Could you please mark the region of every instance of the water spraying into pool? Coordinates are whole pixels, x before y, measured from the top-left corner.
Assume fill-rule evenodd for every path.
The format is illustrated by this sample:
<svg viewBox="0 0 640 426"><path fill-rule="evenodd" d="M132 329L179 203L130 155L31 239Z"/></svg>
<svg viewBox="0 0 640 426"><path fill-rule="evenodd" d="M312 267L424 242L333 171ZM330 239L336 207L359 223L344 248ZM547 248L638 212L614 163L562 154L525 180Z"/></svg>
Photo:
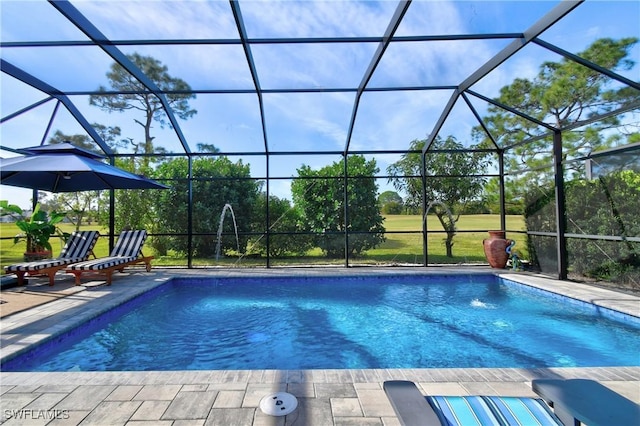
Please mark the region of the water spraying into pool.
<svg viewBox="0 0 640 426"><path fill-rule="evenodd" d="M239 241L237 224L234 212L232 206L229 204L225 204L222 210L220 218L219 225L217 233L217 238L216 255L215 259L218 260L220 256L221 248L222 233L224 221L226 216L225 217L225 212L230 211L232 217L235 235L237 248L237 252L240 253Z"/></svg>

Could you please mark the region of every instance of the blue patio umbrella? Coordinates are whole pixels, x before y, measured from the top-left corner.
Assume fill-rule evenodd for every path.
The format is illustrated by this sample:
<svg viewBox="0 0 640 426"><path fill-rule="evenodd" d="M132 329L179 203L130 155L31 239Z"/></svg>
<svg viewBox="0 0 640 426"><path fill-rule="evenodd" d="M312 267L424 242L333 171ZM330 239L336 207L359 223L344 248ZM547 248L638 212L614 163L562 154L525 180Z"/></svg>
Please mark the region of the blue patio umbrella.
<svg viewBox="0 0 640 426"><path fill-rule="evenodd" d="M0 160L0 184L40 190L51 192L72 192L111 189L164 189L168 187L145 177L134 174L100 161L105 157L93 152L77 147L70 143L66 142L58 144L45 145L19 150L27 155Z"/></svg>

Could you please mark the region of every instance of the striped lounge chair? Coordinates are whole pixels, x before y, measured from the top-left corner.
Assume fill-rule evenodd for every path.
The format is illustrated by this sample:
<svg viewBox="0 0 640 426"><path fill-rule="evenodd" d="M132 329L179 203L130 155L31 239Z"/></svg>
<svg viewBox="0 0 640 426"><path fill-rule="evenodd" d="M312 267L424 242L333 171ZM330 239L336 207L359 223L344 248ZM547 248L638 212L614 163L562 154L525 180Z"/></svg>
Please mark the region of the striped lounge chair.
<svg viewBox="0 0 640 426"><path fill-rule="evenodd" d="M154 256L144 256L141 251L148 233L144 230L131 230L129 231L123 231L118 238L114 247L109 256L77 263L73 264L66 268L66 272L70 273L75 275L75 285L81 285L80 278L83 274L105 274L107 285L111 284L112 275L114 271L118 271L122 272L126 266L135 264L144 263L148 272L151 268L151 261Z"/></svg>
<svg viewBox="0 0 640 426"><path fill-rule="evenodd" d="M25 274L34 275L48 275L49 279L49 285L53 287L55 274L60 270L65 268L69 265L77 262L86 261L89 257L100 235L98 231L77 231L72 233L57 258L51 259L45 259L31 262L27 262L10 265L4 268L6 274L16 274L18 281L18 285L22 285Z"/></svg>
<svg viewBox="0 0 640 426"><path fill-rule="evenodd" d="M542 399L529 397L479 396L423 396L412 381L387 381L382 385L397 415L401 425L406 426L451 426L460 425L464 426L483 425L509 426L522 425L532 426L539 425L562 426L563 424Z"/></svg>

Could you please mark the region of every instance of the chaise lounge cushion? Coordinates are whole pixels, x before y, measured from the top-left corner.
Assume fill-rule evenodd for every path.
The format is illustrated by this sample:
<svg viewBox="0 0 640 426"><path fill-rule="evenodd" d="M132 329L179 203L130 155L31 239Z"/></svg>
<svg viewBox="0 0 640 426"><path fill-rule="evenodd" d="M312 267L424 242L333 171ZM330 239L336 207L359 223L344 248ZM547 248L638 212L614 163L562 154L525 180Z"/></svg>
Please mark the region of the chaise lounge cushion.
<svg viewBox="0 0 640 426"><path fill-rule="evenodd" d="M400 380L384 381L383 387L402 426L455 426L496 425L501 426L524 425L530 426L539 425L562 426L563 424L542 399L526 397L482 396L423 396L414 383L410 381Z"/></svg>
<svg viewBox="0 0 640 426"><path fill-rule="evenodd" d="M544 401L540 398L520 397L488 396L426 396L428 403L441 415L442 425L458 425L463 426L495 424L500 425L561 425L560 421L551 411Z"/></svg>
<svg viewBox="0 0 640 426"><path fill-rule="evenodd" d="M70 271L97 271L114 268L120 265L125 265L137 260L141 253L142 247L145 241L147 234L145 230L136 230L134 231L125 231L121 233L115 246L110 255L110 256L92 260L76 263L72 265L67 269Z"/></svg>
<svg viewBox="0 0 640 426"><path fill-rule="evenodd" d="M144 256L141 251L148 233L144 230L132 230L130 231L123 231L118 238L115 246L109 256L93 260L76 263L68 267L66 271L74 275L76 286L81 284L81 276L85 274L98 274L105 275L107 285L111 285L112 275L116 270L122 272L126 266L135 264L144 263L148 273L151 268L151 261L154 256Z"/></svg>
<svg viewBox="0 0 640 426"><path fill-rule="evenodd" d="M58 271L73 263L87 260L93 249L98 239L99 235L99 231L76 231L69 237L58 258L52 259L47 259L31 262L27 262L11 265L5 267L5 272L9 274L16 274L19 285L23 285L23 280L25 275L48 275L50 287L54 285L55 276Z"/></svg>
<svg viewBox="0 0 640 426"><path fill-rule="evenodd" d="M99 235L99 231L75 231L69 238L58 257L53 259L45 259L37 261L20 263L7 266L4 268L6 273L13 273L22 271L27 272L35 272L53 267L62 266L86 260L89 256L98 239Z"/></svg>
<svg viewBox="0 0 640 426"><path fill-rule="evenodd" d="M112 268L119 265L125 265L137 259L137 256L111 256L82 262L74 264L69 266L68 270L74 270L97 271Z"/></svg>
<svg viewBox="0 0 640 426"><path fill-rule="evenodd" d="M57 258L52 259L45 259L36 261L20 263L7 266L4 268L6 273L25 272L34 272L53 267L58 266L63 266L71 263L75 261L80 261L85 259Z"/></svg>

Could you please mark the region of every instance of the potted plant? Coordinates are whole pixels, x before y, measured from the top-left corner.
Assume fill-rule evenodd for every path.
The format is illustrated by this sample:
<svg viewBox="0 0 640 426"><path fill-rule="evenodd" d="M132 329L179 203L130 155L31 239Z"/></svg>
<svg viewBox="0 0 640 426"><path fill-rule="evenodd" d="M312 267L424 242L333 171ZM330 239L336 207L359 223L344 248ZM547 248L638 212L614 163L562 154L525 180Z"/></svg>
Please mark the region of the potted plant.
<svg viewBox="0 0 640 426"><path fill-rule="evenodd" d="M56 225L65 218L66 213L59 213L54 211L49 215L44 211L40 210L40 203L36 205L33 212L29 218L25 218L22 214L22 209L18 206L9 204L3 199L0 205L3 215L10 213L16 213L21 217L15 223L22 232L14 237L14 244L22 241L26 241L26 249L24 256L24 261L32 261L50 258L52 253L52 247L49 240L54 234L64 239L64 235Z"/></svg>

